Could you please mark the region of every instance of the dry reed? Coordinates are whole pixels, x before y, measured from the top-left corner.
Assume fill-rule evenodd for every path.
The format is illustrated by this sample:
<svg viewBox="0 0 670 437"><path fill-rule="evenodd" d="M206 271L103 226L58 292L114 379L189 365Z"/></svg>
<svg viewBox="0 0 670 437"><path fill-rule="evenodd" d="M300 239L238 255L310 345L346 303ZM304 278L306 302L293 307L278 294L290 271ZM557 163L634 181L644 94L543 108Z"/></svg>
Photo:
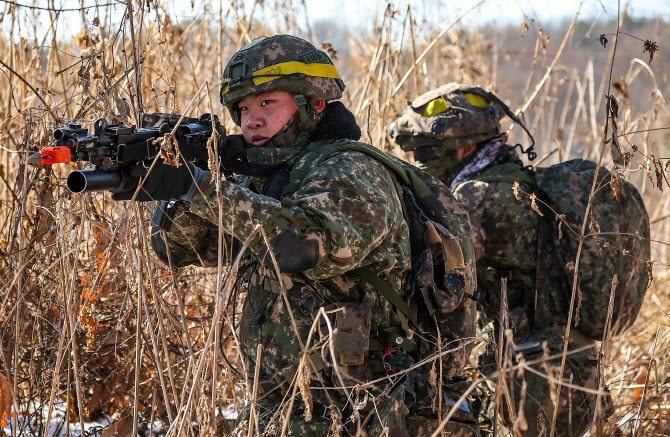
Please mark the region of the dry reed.
<svg viewBox="0 0 670 437"><path fill-rule="evenodd" d="M668 190L664 141L670 139L666 102L668 61L661 48L652 61L641 57L642 43L625 35L605 49L598 43L595 33L614 33L618 23L575 22L546 32L533 20L525 20L523 28L461 25L455 16L435 17L434 21L417 19L411 7L388 4L370 29L347 30L336 23L308 21L302 1L245 2L207 2L188 19L178 20L168 1L142 0L63 10L50 0L46 8L3 1L0 22L0 367L12 394L7 429L14 436L46 436L49 432L108 436L115 431L145 435L210 435L233 428L224 413L239 406L252 392L217 351L220 339L228 360L237 361L236 337L224 306L236 274L234 254L221 252L219 269L189 268L171 273L154 256L147 240L150 205L112 202L107 194L73 195L64 188L64 176L79 165L42 166L32 156L52 141L53 128L75 121L88 125L101 116L112 122L134 123L141 111L183 112L193 98L192 113L221 113L229 133L236 129L219 104L216 87L227 59L239 47L259 35L285 32L304 36L333 53L348 87L343 101L357 114L364 140L402 156L387 139L386 125L404 110L406 100L442 83L455 81L488 86L523 113L535 136L542 166L579 156L612 165L610 155L602 153L606 95L615 95L622 112L617 124L621 144L633 154L627 176L643 193L652 222L654 282L637 323L626 334L608 340L602 364L604 379L614 394L616 411L602 435L669 435L669 363L668 290L659 285L667 278L670 202L661 189ZM664 20L620 19L623 28L645 40L667 41L670 27ZM501 389L507 374L519 369L502 350L498 364ZM317 40L315 35L328 34L329 26L340 30L337 40ZM84 421L97 421L103 426L84 431ZM495 394L499 402L510 402L509 392ZM548 38L550 33L563 39L558 48ZM247 429L250 436L257 425L253 415ZM516 128L511 137L525 141Z"/></svg>

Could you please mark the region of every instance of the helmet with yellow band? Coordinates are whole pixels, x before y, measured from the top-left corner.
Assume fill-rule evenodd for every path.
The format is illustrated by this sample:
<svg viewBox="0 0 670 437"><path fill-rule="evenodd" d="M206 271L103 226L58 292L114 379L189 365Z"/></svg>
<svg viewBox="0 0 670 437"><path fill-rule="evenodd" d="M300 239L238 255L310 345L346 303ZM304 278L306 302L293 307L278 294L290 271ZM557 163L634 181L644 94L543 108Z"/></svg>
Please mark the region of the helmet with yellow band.
<svg viewBox="0 0 670 437"><path fill-rule="evenodd" d="M235 123L240 124L239 111L236 107L236 103L243 98L250 95L275 91L287 91L299 96L328 100L340 99L345 86L337 70L326 53L317 49L306 40L288 35L276 35L256 40L244 47L231 58L225 69L220 91L221 103L228 107Z"/></svg>
<svg viewBox="0 0 670 437"><path fill-rule="evenodd" d="M408 106L402 116L389 127L389 134L400 147L406 150L413 150L429 146L440 146L452 151L493 138L499 134L500 126L499 122L506 114L506 106L497 99L491 98L491 94L482 88L454 83L449 83L426 93L413 100Z"/></svg>
<svg viewBox="0 0 670 437"><path fill-rule="evenodd" d="M534 139L521 119L502 101L493 93L481 87L455 83L449 83L425 93L410 102L401 117L389 126L389 136L404 150L410 151L423 149L454 151L475 144L483 143L500 135L500 121L506 114L527 133L531 141L531 145L525 152L531 161L535 158Z"/></svg>

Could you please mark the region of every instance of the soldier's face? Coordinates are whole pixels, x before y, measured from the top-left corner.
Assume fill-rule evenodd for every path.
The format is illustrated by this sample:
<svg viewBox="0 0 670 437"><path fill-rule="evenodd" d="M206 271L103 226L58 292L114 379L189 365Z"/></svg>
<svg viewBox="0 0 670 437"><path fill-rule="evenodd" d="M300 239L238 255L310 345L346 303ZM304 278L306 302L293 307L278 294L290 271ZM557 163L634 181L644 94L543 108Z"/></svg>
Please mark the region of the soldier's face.
<svg viewBox="0 0 670 437"><path fill-rule="evenodd" d="M242 99L237 103L240 111L242 133L247 142L255 146L260 146L277 133L291 118L298 108L294 100L292 93L285 91L275 91L272 92L248 96Z"/></svg>

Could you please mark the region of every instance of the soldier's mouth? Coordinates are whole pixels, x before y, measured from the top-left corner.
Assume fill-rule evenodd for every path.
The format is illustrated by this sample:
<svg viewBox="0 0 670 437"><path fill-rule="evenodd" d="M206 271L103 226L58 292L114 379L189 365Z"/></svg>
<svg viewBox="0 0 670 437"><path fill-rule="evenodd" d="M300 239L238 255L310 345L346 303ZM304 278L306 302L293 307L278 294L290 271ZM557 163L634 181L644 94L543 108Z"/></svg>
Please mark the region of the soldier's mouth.
<svg viewBox="0 0 670 437"><path fill-rule="evenodd" d="M258 135L253 135L251 139L252 145L257 146L259 146L265 143L268 139L269 138Z"/></svg>

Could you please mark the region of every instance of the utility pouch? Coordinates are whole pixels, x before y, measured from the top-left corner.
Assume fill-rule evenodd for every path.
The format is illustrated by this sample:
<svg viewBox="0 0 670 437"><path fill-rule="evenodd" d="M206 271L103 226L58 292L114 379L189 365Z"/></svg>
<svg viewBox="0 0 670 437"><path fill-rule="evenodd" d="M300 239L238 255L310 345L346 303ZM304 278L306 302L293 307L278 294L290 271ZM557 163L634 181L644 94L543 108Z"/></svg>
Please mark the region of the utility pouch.
<svg viewBox="0 0 670 437"><path fill-rule="evenodd" d="M371 324L371 310L370 306L366 304L346 303L334 303L330 309L338 309L334 314L334 323L333 340L335 353L340 364L344 366L363 364L366 355L369 349Z"/></svg>
<svg viewBox="0 0 670 437"><path fill-rule="evenodd" d="M422 253L423 268L417 277L416 285L420 288L430 314L432 315L436 312L443 316L455 310L460 304L465 291L465 267L463 253L457 239L450 231L440 224L428 219L425 224L428 228L425 238L429 249Z"/></svg>

